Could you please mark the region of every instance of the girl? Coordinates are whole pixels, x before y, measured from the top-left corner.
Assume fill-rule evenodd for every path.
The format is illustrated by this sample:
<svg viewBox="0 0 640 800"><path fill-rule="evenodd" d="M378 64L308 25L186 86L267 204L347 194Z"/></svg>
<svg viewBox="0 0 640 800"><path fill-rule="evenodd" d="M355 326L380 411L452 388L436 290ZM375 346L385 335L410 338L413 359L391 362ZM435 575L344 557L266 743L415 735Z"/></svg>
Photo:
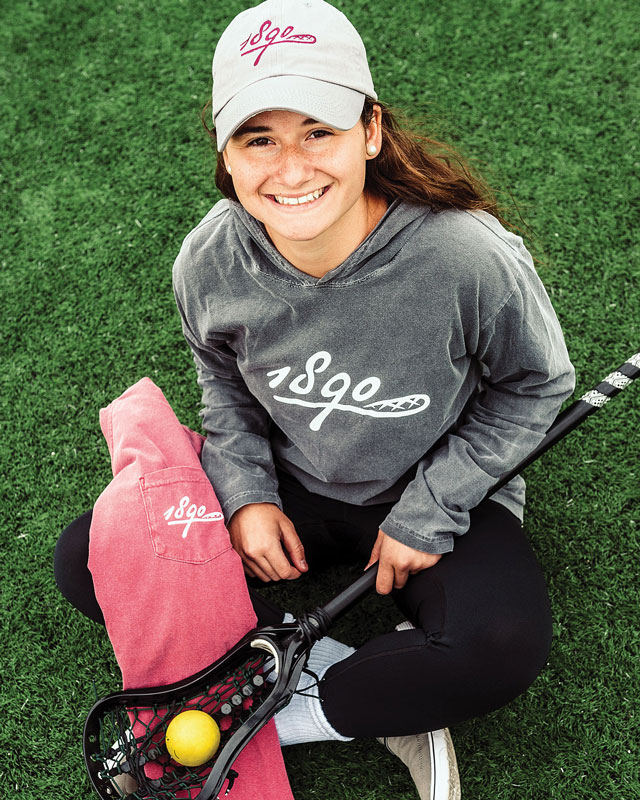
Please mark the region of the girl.
<svg viewBox="0 0 640 800"><path fill-rule="evenodd" d="M213 59L212 136L218 145L216 183L224 197L187 236L174 266L174 292L203 393L203 423L207 433L202 458L250 583L296 580L330 562L379 563L376 591L393 599L408 621L356 650L327 637L314 646L308 667L320 678L294 699L275 719L281 744L377 736L408 765L421 798L452 798L461 796L454 753L447 727L497 708L527 689L546 661L550 644L550 608L543 578L521 526L525 483L517 477L489 500L482 500L497 479L535 448L573 388L573 373L556 316L521 239L502 227L494 201L464 167L442 155L442 146L404 131L376 96L361 38L344 15L322 0L269 0L238 15L221 36ZM260 625L281 621L284 615L251 590ZM390 703L384 701L385 686L401 686Z"/></svg>

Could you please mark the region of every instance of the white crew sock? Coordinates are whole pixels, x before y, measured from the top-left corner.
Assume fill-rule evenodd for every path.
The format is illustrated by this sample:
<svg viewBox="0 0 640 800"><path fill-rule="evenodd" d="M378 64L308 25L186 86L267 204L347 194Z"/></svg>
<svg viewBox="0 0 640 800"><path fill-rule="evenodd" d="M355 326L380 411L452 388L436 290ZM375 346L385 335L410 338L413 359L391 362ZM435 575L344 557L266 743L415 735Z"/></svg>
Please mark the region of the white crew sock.
<svg viewBox="0 0 640 800"><path fill-rule="evenodd" d="M308 742L330 740L351 741L353 737L346 737L337 732L331 725L324 714L315 677L302 672L296 689L304 691L304 695L294 694L288 705L279 712L274 717L280 745L284 746ZM326 636L313 645L306 666L318 676L318 681L322 678L329 667L353 654L356 649ZM294 621L293 616L287 613L283 621L288 622Z"/></svg>
<svg viewBox="0 0 640 800"><path fill-rule="evenodd" d="M415 629L415 626L408 620L406 620L402 622L395 626L395 630L398 631L406 630Z"/></svg>

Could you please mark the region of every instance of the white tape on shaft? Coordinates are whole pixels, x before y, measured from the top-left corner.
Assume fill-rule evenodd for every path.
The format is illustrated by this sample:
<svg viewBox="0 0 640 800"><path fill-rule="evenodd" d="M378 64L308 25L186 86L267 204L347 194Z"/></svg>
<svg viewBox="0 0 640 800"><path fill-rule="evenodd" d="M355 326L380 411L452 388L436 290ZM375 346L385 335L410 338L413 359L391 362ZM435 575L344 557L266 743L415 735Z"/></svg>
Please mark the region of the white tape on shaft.
<svg viewBox="0 0 640 800"><path fill-rule="evenodd" d="M604 378L604 382L606 382L619 389L624 389L630 382L631 384L632 379L625 375L617 371L615 371Z"/></svg>
<svg viewBox="0 0 640 800"><path fill-rule="evenodd" d="M601 407L611 399L609 397L596 390L590 390L579 399L586 402L595 407Z"/></svg>

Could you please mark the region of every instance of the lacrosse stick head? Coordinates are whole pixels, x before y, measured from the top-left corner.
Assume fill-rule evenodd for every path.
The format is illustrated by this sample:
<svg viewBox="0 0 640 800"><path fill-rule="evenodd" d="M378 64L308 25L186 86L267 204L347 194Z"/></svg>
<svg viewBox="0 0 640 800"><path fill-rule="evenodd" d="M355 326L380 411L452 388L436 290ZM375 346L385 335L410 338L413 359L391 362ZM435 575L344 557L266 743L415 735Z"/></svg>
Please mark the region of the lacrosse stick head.
<svg viewBox="0 0 640 800"><path fill-rule="evenodd" d="M224 656L200 672L170 686L128 690L110 695L97 702L86 717L83 739L84 758L91 782L98 795L105 800L127 797L131 800L215 800L227 780L226 795L239 775L230 768L244 746L291 699L313 643L322 635L323 626L310 614L296 622L257 628L247 634ZM221 738L219 748L209 761L197 767L181 766L170 757L165 744L166 729L175 715L190 709L200 710L212 716L220 728Z"/></svg>

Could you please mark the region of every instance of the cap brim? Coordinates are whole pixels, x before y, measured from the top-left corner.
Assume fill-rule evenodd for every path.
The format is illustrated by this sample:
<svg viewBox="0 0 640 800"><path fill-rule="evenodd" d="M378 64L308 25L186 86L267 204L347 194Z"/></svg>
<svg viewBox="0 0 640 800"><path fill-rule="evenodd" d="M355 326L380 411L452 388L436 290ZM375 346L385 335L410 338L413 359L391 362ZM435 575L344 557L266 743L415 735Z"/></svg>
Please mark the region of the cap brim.
<svg viewBox="0 0 640 800"><path fill-rule="evenodd" d="M265 111L276 110L285 110L301 114L340 130L349 130L358 122L364 105L365 95L349 88L309 78L297 76L278 76L264 79L250 85L231 99L214 117L218 151L224 150L230 138L237 129L252 117Z"/></svg>

